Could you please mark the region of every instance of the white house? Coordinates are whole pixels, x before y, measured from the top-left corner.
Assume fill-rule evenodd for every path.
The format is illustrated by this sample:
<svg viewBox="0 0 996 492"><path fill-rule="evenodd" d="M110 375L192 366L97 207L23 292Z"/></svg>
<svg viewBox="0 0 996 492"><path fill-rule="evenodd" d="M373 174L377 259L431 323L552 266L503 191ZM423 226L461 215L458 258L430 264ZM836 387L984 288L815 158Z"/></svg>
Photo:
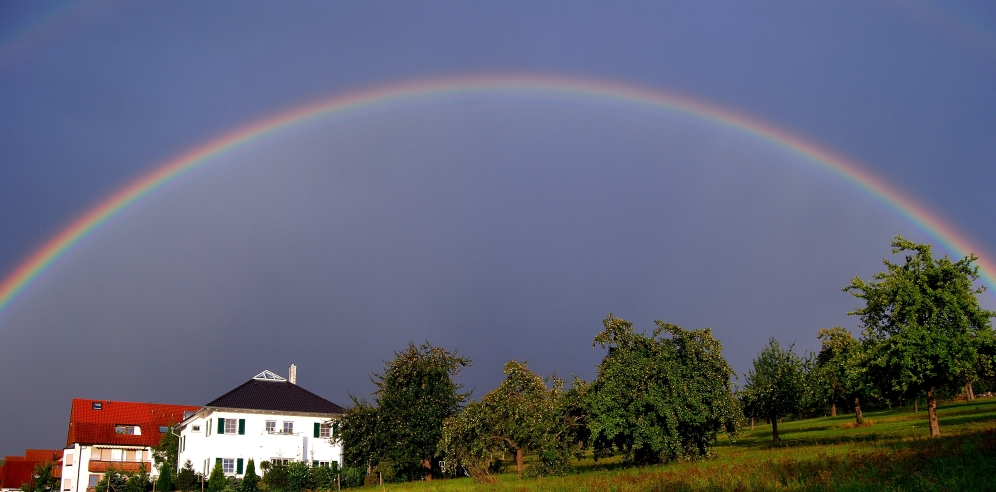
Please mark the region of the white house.
<svg viewBox="0 0 996 492"><path fill-rule="evenodd" d="M105 472L111 468L121 471L136 471L143 467L154 478L159 475L151 456L152 446L158 446L163 434L169 431L169 426L179 423L187 412L197 411L197 406L80 399L73 399L71 409L66 447L63 451L61 465L61 492L92 492Z"/></svg>
<svg viewBox="0 0 996 492"><path fill-rule="evenodd" d="M290 381L267 370L212 401L182 421L180 428L179 467L190 459L195 471L208 475L216 463L220 463L226 475L242 477L249 459L254 459L257 474L261 474L259 464L264 460L272 462L306 461L315 466L326 466L343 462L341 444L331 444L330 439L338 430L337 420L345 412L342 407L301 387L296 384L296 366L290 366Z"/></svg>

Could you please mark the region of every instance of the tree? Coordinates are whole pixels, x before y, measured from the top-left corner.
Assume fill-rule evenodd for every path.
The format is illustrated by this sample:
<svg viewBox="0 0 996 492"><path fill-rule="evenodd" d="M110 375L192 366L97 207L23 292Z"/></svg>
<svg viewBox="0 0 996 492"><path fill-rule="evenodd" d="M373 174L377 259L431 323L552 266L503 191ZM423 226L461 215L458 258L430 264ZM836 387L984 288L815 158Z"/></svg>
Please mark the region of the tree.
<svg viewBox="0 0 996 492"><path fill-rule="evenodd" d="M374 375L372 379L377 388L374 394L376 406L354 398L354 406L344 414L341 435L347 455L346 462L355 465L374 466L383 461L390 461L396 477L410 479L418 477L431 481L433 474L433 464L442 432L443 421L456 413L469 394L458 392L462 386L453 381L453 376L459 375L460 368L471 364L469 359L426 343L420 346L410 342L406 351L395 352L395 359L386 363L384 373ZM363 437L361 430L368 431L372 428L372 432ZM356 450L349 450L355 444Z"/></svg>
<svg viewBox="0 0 996 492"><path fill-rule="evenodd" d="M313 489L313 479L309 463L302 461L295 461L287 465L287 472L288 478L286 492L300 492Z"/></svg>
<svg viewBox="0 0 996 492"><path fill-rule="evenodd" d="M842 401L853 402L857 424L864 422L860 404L865 392L865 366L860 342L854 338L847 329L840 327L819 329L817 336L822 342L821 350L817 355L814 370L819 376L826 399L831 405L831 415L836 416L836 403Z"/></svg>
<svg viewBox="0 0 996 492"><path fill-rule="evenodd" d="M193 492L194 490L199 488L198 483L200 479L193 469L191 461L187 460L177 474L175 484L178 491L185 492Z"/></svg>
<svg viewBox="0 0 996 492"><path fill-rule="evenodd" d="M127 474L123 473L110 465L96 486L96 492L126 492L128 483L128 478Z"/></svg>
<svg viewBox="0 0 996 492"><path fill-rule="evenodd" d="M379 439L381 436L377 433L378 421L377 407L363 399L350 395L354 405L347 408L341 421L340 431L338 437L334 436L332 440L342 443L344 465L369 469L372 465L380 460L381 454L385 447Z"/></svg>
<svg viewBox="0 0 996 492"><path fill-rule="evenodd" d="M565 467L571 455L579 451L572 427L577 425L578 417L567 414L571 407L565 400L564 382L555 376L545 379L530 371L526 363L511 360L503 367L506 378L498 388L487 394L478 402L471 402L459 413L444 422L440 449L454 466L459 463L480 474L493 459L508 451L516 456L517 477L521 479L524 469L524 453L540 451L540 463L538 474L557 473ZM547 380L552 382L552 388L547 387Z"/></svg>
<svg viewBox="0 0 996 492"><path fill-rule="evenodd" d="M586 390L587 428L593 438L595 457L608 456L615 449L623 453L625 461L646 464L709 455L718 433L725 431L732 439L736 434L736 425L742 418L741 410L733 394L731 379L736 375L722 355L722 344L712 336L710 329L684 330L679 326L659 321L651 337L634 333L631 322L610 315L603 322L604 330L595 337L593 344L608 348L608 353L598 367L597 377Z"/></svg>
<svg viewBox="0 0 996 492"><path fill-rule="evenodd" d="M990 320L996 313L981 308L976 297L985 290L985 286L974 287L974 282L979 279L978 268L973 263L979 258L973 254L953 263L948 256L934 260L930 245L915 243L896 235L892 243L892 254L907 253L903 265L884 260L886 271L874 274L870 282L856 277L843 290L865 301L865 306L848 313L860 317L863 328L862 343L867 354L869 377L889 397L907 401L926 393L930 436L941 436L936 411L936 391L943 388L957 392L968 381L978 363L980 346L993 335Z"/></svg>
<svg viewBox="0 0 996 492"><path fill-rule="evenodd" d="M779 418L798 412L805 389L804 373L801 360L793 351L793 346L783 350L777 340L772 337L753 362L753 367L746 376L746 384L742 394L745 406L749 407L753 414L766 417L772 422L773 442L780 442L777 427Z"/></svg>
<svg viewBox="0 0 996 492"><path fill-rule="evenodd" d="M174 475L177 465L179 446L179 437L173 433L174 427L169 425L167 432L163 433L160 440L159 445L152 448L152 456L155 466L159 471L159 476L156 486L156 490L163 492L170 492L173 488L173 481Z"/></svg>
<svg viewBox="0 0 996 492"><path fill-rule="evenodd" d="M45 461L34 466L32 477L34 482L21 484L21 490L24 492L55 492L59 490L59 479L53 475L54 462L50 461Z"/></svg>
<svg viewBox="0 0 996 492"><path fill-rule="evenodd" d="M260 477L256 474L254 460L249 457L242 480L242 492L257 492L260 479Z"/></svg>
<svg viewBox="0 0 996 492"><path fill-rule="evenodd" d="M208 492L223 492L227 484L227 480L223 470L222 464L220 460L215 462L208 480Z"/></svg>

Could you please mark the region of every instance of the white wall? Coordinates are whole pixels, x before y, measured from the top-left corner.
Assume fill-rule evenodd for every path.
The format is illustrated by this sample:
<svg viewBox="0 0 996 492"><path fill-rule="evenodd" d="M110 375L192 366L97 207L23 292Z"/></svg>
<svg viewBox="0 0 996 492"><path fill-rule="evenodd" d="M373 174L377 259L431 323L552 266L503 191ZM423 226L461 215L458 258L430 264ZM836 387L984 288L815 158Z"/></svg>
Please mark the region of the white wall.
<svg viewBox="0 0 996 492"><path fill-rule="evenodd" d="M210 409L202 409L197 415L182 422L180 433L182 446L178 461L180 468L189 459L195 472L209 474L217 458L243 459L244 467L250 458L254 460L257 475L262 475L259 465L262 461L277 458L295 461L324 461L341 463L342 457L341 445L331 445L327 439L314 437L314 423L326 423L333 415L308 415L285 413L255 413ZM238 420L245 419L244 434L217 434L218 418ZM267 420L275 421L277 431L282 431L285 420L293 422L293 434L267 434L265 426ZM193 432L194 426L200 426L200 431ZM230 475L242 476L236 473Z"/></svg>

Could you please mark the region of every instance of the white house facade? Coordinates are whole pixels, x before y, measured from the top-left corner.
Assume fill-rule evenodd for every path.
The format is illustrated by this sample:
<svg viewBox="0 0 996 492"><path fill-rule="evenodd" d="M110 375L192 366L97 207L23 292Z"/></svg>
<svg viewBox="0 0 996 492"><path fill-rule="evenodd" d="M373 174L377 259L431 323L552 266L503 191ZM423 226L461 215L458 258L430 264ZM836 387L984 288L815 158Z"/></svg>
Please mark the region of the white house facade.
<svg viewBox="0 0 996 492"><path fill-rule="evenodd" d="M259 465L262 461L283 462L304 461L316 466L331 466L342 462L342 444L332 444L331 439L338 431L338 420L345 410L341 407L295 384L295 369L292 365L290 381L270 371L264 371L245 383L210 402L182 421L179 431L180 437L178 463L181 468L188 459L196 472L209 475L216 463L221 465L226 475L242 477L249 459L254 460L257 474L261 474Z"/></svg>

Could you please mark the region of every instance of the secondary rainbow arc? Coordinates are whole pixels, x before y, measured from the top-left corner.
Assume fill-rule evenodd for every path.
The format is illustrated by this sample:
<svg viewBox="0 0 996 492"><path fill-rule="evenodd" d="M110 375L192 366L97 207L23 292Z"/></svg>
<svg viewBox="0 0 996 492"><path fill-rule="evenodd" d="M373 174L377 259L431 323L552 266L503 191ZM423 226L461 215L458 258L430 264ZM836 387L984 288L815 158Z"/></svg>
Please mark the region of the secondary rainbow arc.
<svg viewBox="0 0 996 492"><path fill-rule="evenodd" d="M668 92L616 82L558 76L480 75L423 80L379 87L325 99L248 124L180 154L115 193L71 223L34 252L0 283L0 317L20 295L61 257L109 221L154 192L202 165L244 148L252 143L327 117L363 114L401 102L465 95L505 94L580 98L590 101L628 104L651 110L678 113L756 138L836 174L877 199L916 225L954 254L960 256L981 251L961 234L923 206L908 198L851 160L780 128L722 107ZM996 286L994 264L985 256L978 261L983 282L989 286Z"/></svg>

